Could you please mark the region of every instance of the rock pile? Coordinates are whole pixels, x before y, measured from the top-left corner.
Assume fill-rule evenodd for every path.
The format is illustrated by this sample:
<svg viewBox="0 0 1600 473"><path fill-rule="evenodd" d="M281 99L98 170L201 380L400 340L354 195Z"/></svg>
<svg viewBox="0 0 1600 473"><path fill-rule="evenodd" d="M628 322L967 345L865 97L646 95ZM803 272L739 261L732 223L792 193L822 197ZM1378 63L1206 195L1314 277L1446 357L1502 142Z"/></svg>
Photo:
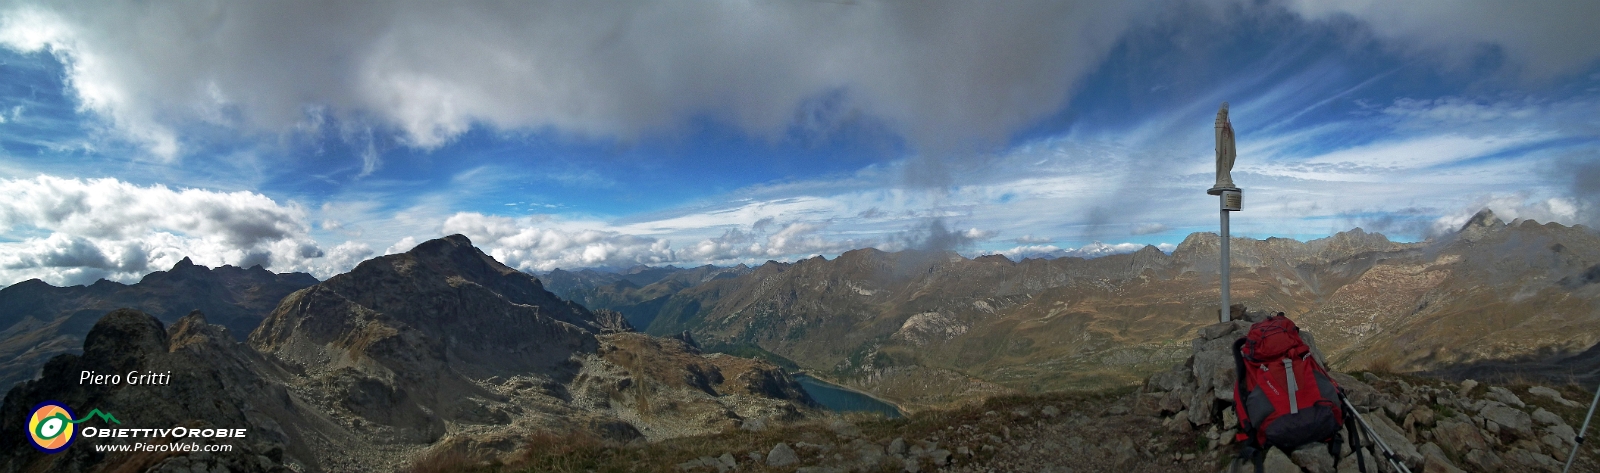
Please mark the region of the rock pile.
<svg viewBox="0 0 1600 473"><path fill-rule="evenodd" d="M1560 391L1539 385L1527 388L1525 397L1504 386L1486 386L1471 380L1459 383L1389 374L1362 373L1359 378L1333 371L1332 376L1346 391L1348 398L1369 425L1411 471L1444 472L1471 471L1559 471L1575 442L1576 431L1566 419L1581 420L1584 405L1564 398ZM1133 400L1133 414L1160 417L1173 428L1202 431L1215 455L1228 455L1238 447L1230 446L1239 427L1232 409L1234 366L1231 352L1232 342L1246 334L1250 323L1264 317L1266 313L1249 312L1245 319L1204 327L1194 342L1194 354L1184 364L1151 377ZM1347 445L1337 467L1324 444L1310 444L1286 456L1274 448L1267 459L1267 471L1324 473L1357 471L1357 464ZM1373 456L1367 452L1368 471L1390 471L1386 463L1372 470ZM1302 332L1316 355L1314 338Z"/></svg>
<svg viewBox="0 0 1600 473"><path fill-rule="evenodd" d="M780 442L764 453L758 450L749 452L741 459L730 453L725 453L719 457L705 456L676 465L679 471L714 471L720 473L742 469L767 467L804 473L817 473L896 470L908 472L929 471L953 464L958 453L941 447L938 442L926 440L909 442L901 436L885 442L877 442L857 436L846 441L815 443L800 441L794 443ZM972 456L972 451L962 446L960 455Z"/></svg>

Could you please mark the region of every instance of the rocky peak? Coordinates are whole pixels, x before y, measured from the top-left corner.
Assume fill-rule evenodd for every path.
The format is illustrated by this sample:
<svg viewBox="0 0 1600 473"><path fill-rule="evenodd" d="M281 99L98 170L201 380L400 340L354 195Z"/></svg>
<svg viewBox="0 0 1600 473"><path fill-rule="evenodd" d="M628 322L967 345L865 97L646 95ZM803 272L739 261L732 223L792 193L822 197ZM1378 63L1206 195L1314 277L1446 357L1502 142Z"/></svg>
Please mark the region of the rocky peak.
<svg viewBox="0 0 1600 473"><path fill-rule="evenodd" d="M502 264L475 247L467 237L456 234L424 242L403 254L435 271L452 276L460 276L476 281L489 277L505 276L520 273L516 270ZM537 284L537 280L529 277L527 279Z"/></svg>
<svg viewBox="0 0 1600 473"><path fill-rule="evenodd" d="M142 312L129 309L118 309L101 318L93 327L85 338L83 360L105 367L103 371L113 373L128 370L142 365L142 360L151 355L166 352L169 342L167 331L160 321Z"/></svg>
<svg viewBox="0 0 1600 473"><path fill-rule="evenodd" d="M1504 227L1505 223L1500 219L1488 208L1482 209L1467 221L1460 230L1463 231L1474 228L1483 228L1492 229Z"/></svg>
<svg viewBox="0 0 1600 473"><path fill-rule="evenodd" d="M595 335L607 331L590 310L546 292L536 278L505 266L471 245L466 236L454 235L421 243L408 252L375 258L362 263L353 270L286 297L249 337L251 345L290 364L319 370L337 367L323 365L316 360L351 360L369 374L385 379L397 371L416 373L427 379L482 378L513 372L542 371L565 362L575 352L591 351L596 345ZM624 328L612 323L612 330Z"/></svg>
<svg viewBox="0 0 1600 473"><path fill-rule="evenodd" d="M996 263L1008 265L1012 265L1015 263L1002 254L990 254L977 257L972 261L984 263Z"/></svg>
<svg viewBox="0 0 1600 473"><path fill-rule="evenodd" d="M205 315L200 310L194 310L168 327L167 335L173 347L186 346L197 344L208 344L235 343L234 338L226 327L209 324Z"/></svg>
<svg viewBox="0 0 1600 473"><path fill-rule="evenodd" d="M168 283L190 281L200 282L213 272L211 268L195 264L189 257L185 257L165 271L156 271L148 274L141 278L141 283L148 281L159 283Z"/></svg>

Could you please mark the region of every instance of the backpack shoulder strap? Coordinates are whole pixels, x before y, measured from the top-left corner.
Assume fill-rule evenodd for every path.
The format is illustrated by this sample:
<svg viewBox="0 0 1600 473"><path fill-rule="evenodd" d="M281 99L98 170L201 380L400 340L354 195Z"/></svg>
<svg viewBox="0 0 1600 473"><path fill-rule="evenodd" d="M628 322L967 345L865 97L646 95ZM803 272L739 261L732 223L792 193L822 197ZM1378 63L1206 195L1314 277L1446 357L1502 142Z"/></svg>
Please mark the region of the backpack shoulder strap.
<svg viewBox="0 0 1600 473"><path fill-rule="evenodd" d="M1240 338L1233 343L1232 354L1235 361L1236 375L1234 390L1234 401L1235 413L1239 418L1241 432L1254 437L1254 426L1250 424L1249 416L1245 409L1244 396L1248 393L1247 368L1243 358L1242 349L1246 343L1247 338Z"/></svg>

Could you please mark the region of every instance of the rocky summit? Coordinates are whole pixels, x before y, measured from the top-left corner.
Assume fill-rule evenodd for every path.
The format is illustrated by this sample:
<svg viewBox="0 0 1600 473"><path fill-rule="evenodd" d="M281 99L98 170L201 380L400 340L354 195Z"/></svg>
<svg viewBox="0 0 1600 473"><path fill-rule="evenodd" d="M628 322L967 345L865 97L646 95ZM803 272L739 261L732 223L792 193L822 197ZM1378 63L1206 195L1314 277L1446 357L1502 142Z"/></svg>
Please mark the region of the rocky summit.
<svg viewBox="0 0 1600 473"><path fill-rule="evenodd" d="M0 418L7 431L21 430L30 409L43 400L58 400L81 411L93 408L116 414L127 427L249 429L247 440L213 439L234 446L229 454L105 453L75 445L68 454L49 455L36 452L22 436L6 436L0 455L0 471L85 471L130 465L130 471L387 471L439 456L498 462L518 458L542 436L590 435L608 442L663 439L753 426L780 425L818 415L818 407L786 373L771 363L702 352L692 338L656 338L632 331L620 313L588 310L545 291L538 279L502 265L458 235L425 242L408 252L368 260L349 272L287 295L243 343L196 312L165 328L160 320L133 310L117 310L101 318L86 337L82 356L67 354L52 358L39 379L20 384L8 394ZM169 384L78 384L81 372L171 372ZM128 438L85 438L84 444L130 444Z"/></svg>

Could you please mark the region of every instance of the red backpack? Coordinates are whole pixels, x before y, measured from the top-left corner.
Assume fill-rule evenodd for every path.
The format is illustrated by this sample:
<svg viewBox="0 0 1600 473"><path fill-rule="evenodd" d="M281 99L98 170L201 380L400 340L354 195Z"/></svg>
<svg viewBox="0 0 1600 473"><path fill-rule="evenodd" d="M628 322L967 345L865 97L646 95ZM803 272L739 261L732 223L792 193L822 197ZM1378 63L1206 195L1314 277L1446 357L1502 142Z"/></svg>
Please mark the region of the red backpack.
<svg viewBox="0 0 1600 473"><path fill-rule="evenodd" d="M1343 408L1343 391L1331 378L1300 335L1298 327L1280 312L1252 325L1247 335L1235 342L1233 350L1238 374L1234 390L1234 407L1239 420L1240 430L1235 439L1247 447L1240 457L1249 456L1260 472L1267 448L1276 447L1288 454L1300 446L1313 442L1326 442L1337 466L1341 441L1340 429L1347 426L1351 432L1352 448L1358 453L1358 464L1365 470L1356 441L1355 426Z"/></svg>

